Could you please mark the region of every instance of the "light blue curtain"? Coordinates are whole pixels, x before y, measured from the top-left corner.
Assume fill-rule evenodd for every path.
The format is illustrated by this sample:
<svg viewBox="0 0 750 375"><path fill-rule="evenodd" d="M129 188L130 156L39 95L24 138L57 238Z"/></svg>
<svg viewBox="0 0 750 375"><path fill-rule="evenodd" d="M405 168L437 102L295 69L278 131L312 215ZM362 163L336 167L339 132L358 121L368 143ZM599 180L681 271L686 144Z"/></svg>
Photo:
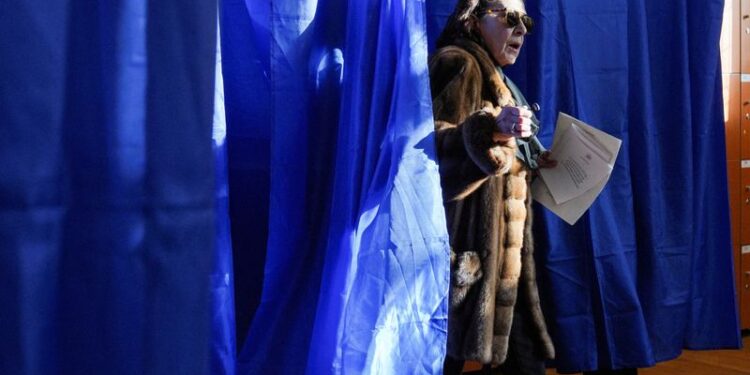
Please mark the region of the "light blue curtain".
<svg viewBox="0 0 750 375"><path fill-rule="evenodd" d="M220 33L217 33L215 88L213 118L213 131L212 135L215 164L215 245L212 271L210 277L211 309L211 337L210 362L211 374L220 375L229 375L234 374L236 365L236 330L234 296L234 276L232 250L231 225L229 218L229 205L228 168L226 144L226 118L223 74L220 41Z"/></svg>
<svg viewBox="0 0 750 375"><path fill-rule="evenodd" d="M179 1L126 0L99 2L69 0L46 2L11 0L2 2L0 14L0 151L0 262L0 374L206 374L209 370L210 305L209 280L215 245L214 199L215 195L214 156L211 145L216 35L216 2L186 5Z"/></svg>
<svg viewBox="0 0 750 375"><path fill-rule="evenodd" d="M427 45L424 2L376 1L246 1L247 13L225 12L224 25L233 24L238 34L255 44L251 48L225 40L225 56L246 53L247 61L224 61L225 69L245 73L251 86L227 91L228 132L231 198L240 193L254 196L265 188L234 184L232 167L242 160L255 166L241 169L248 174L263 175L263 167L270 176L266 251L262 296L238 362L239 374L368 374L432 374L440 372L445 349L448 278L448 248L434 151L427 67ZM237 121L242 130L233 130L232 116L243 110L228 103L251 102L250 97L268 104L247 116L268 121ZM263 147L268 147L268 164L261 158L252 163L247 155L261 156ZM243 151L233 146L245 143L264 145ZM232 23L248 14L250 22L242 25ZM232 225L246 218L240 213ZM257 234L265 229L245 228Z"/></svg>

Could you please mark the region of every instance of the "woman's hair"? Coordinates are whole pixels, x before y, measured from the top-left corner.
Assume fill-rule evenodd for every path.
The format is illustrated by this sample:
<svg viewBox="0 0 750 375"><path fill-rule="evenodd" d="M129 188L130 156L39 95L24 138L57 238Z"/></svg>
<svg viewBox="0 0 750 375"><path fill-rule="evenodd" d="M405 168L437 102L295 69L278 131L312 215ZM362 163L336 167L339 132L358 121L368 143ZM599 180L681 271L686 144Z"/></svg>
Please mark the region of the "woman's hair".
<svg viewBox="0 0 750 375"><path fill-rule="evenodd" d="M501 0L458 0L455 9L448 19L445 26L436 43L436 47L439 48L452 44L455 39L460 38L468 39L482 45L483 41L478 31L473 27L472 18L476 14L496 4L501 3Z"/></svg>
<svg viewBox="0 0 750 375"><path fill-rule="evenodd" d="M451 44L456 38L464 38L479 43L481 42L481 38L477 32L471 25L471 18L480 5L480 0L458 0L453 12L449 17L442 32L438 38L436 44L436 48L440 48Z"/></svg>

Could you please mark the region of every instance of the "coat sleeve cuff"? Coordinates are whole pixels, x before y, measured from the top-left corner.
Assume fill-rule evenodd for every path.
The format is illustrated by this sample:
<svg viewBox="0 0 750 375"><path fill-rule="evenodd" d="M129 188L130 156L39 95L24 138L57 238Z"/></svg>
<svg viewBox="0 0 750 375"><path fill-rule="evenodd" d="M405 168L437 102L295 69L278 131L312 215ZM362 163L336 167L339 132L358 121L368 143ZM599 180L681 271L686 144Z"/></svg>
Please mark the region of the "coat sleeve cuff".
<svg viewBox="0 0 750 375"><path fill-rule="evenodd" d="M516 147L515 138L510 138L503 141L498 141L492 137L497 132L493 113L483 110L474 114L467 118L462 127L464 144L468 154L479 168L485 173L489 175L500 175L508 173L514 160Z"/></svg>

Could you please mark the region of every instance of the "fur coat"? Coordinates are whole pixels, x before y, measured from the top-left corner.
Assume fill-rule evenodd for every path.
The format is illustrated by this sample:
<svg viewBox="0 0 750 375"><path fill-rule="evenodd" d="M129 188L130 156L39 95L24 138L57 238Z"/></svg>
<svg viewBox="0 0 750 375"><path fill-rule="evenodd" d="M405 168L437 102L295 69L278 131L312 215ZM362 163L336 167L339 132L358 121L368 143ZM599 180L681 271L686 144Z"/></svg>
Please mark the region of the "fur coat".
<svg viewBox="0 0 750 375"><path fill-rule="evenodd" d="M514 104L512 95L497 71L490 57L481 46L469 40L457 39L452 45L439 49L430 60L430 74L440 173L451 247L451 278L448 338L448 354L454 358L497 364L505 362L515 304L522 302L533 325L529 331L534 335L533 340L543 356L553 359L554 349L546 328L540 305L536 281L531 226L530 172L515 155L516 147L515 140L502 141L496 134L495 116L502 106Z"/></svg>

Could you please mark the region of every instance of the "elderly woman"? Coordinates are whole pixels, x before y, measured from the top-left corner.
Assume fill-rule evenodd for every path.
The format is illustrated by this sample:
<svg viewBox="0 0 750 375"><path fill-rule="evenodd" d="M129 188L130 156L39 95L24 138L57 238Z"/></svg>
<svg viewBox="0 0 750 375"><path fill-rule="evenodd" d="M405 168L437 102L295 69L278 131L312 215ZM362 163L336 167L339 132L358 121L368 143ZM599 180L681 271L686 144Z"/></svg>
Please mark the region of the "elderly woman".
<svg viewBox="0 0 750 375"><path fill-rule="evenodd" d="M517 87L504 75L501 68L515 62L527 34L534 25L521 0L460 0L438 41L438 50L429 62L440 171L451 246L451 279L448 345L445 374L460 374L465 360L473 360L482 363L486 372L498 371L503 374L545 374L544 361L555 355L540 306L536 281L531 232L530 183L532 171L537 168L552 167L556 164L534 136L538 123Z"/></svg>

